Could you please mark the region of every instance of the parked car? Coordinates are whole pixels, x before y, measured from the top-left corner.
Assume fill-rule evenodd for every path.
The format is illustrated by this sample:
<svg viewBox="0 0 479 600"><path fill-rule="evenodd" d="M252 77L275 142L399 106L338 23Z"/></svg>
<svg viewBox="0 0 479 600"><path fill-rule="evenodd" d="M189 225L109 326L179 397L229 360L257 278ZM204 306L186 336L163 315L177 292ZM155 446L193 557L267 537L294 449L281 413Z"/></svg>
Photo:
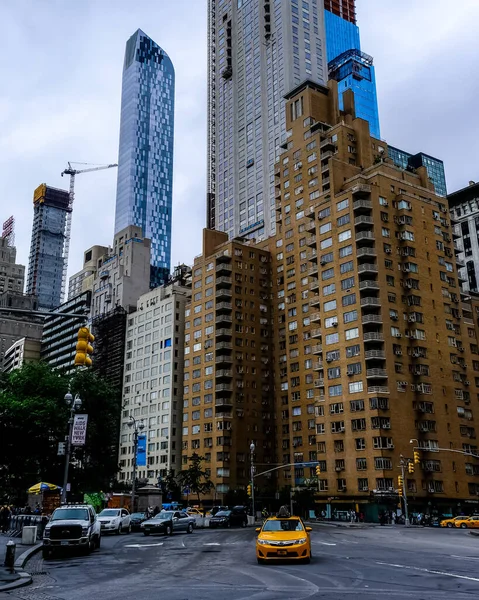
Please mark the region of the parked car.
<svg viewBox="0 0 479 600"><path fill-rule="evenodd" d="M479 527L479 516L474 516L472 517L464 517L463 516L461 520L456 520L455 523L455 527L458 528L467 529L465 528L474 529L478 529Z"/></svg>
<svg viewBox="0 0 479 600"><path fill-rule="evenodd" d="M215 516L218 512L223 511L229 510L227 506L214 506L211 510L210 514L211 516Z"/></svg>
<svg viewBox="0 0 479 600"><path fill-rule="evenodd" d="M141 529L146 537L147 536L153 533L162 533L166 535L171 535L175 532L180 531L185 531L190 534L193 533L195 518L188 516L187 512L173 511L162 511L152 518L141 523Z"/></svg>
<svg viewBox="0 0 479 600"><path fill-rule="evenodd" d="M246 508L241 506L236 506L231 509L220 511L210 519L209 526L211 528L237 526L246 527L248 522Z"/></svg>
<svg viewBox="0 0 479 600"><path fill-rule="evenodd" d="M306 527L299 517L291 517L285 518L273 517L265 520L262 527L256 529L258 536L256 543L256 555L258 564L262 564L269 560L299 560L303 562L309 563L312 555L311 548L310 532L312 531L312 527Z"/></svg>
<svg viewBox="0 0 479 600"><path fill-rule="evenodd" d="M132 513L130 516L130 520L131 530L134 531L140 531L141 529L141 525L147 518L144 512L138 512L136 513Z"/></svg>
<svg viewBox="0 0 479 600"><path fill-rule="evenodd" d="M102 532L107 533L114 533L119 536L124 530L127 534L131 532L131 526L130 522L131 516L127 509L121 508L106 508L99 513L98 518L100 522Z"/></svg>
<svg viewBox="0 0 479 600"><path fill-rule="evenodd" d="M42 550L43 558L48 558L52 553L61 549L63 550L76 548L88 553L92 551L96 548L100 548L101 538L101 526L94 509L91 505L83 504L76 505L64 505L55 509L50 520L46 526L43 535L43 543Z"/></svg>

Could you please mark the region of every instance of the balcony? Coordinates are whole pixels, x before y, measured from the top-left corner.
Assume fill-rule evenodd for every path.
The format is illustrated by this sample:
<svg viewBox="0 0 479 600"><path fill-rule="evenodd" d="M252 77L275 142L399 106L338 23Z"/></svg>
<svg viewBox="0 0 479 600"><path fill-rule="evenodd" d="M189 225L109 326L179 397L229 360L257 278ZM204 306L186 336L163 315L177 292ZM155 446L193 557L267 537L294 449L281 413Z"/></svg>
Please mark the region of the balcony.
<svg viewBox="0 0 479 600"><path fill-rule="evenodd" d="M312 346L312 353L315 354L321 354L323 350L321 344L317 344Z"/></svg>
<svg viewBox="0 0 479 600"><path fill-rule="evenodd" d="M372 226L374 223L373 217L369 216L359 216L354 219L354 224L356 227L365 225L368 226Z"/></svg>
<svg viewBox="0 0 479 600"><path fill-rule="evenodd" d="M318 371L323 370L324 366L323 362L321 361L315 361L313 364L313 370Z"/></svg>
<svg viewBox="0 0 479 600"><path fill-rule="evenodd" d="M362 200L358 200L354 201L353 206L353 210L355 211L368 210L372 210L373 206L372 202L373 201L364 199Z"/></svg>
<svg viewBox="0 0 479 600"><path fill-rule="evenodd" d="M318 275L318 268L317 264L315 264L309 268L308 271L308 275L317 277Z"/></svg>
<svg viewBox="0 0 479 600"><path fill-rule="evenodd" d="M219 315L215 320L216 325L221 325L227 323L232 323L232 317L229 315Z"/></svg>
<svg viewBox="0 0 479 600"><path fill-rule="evenodd" d="M215 359L215 364L220 365L230 365L232 364L232 360L231 356L227 355L220 355L222 356L217 356Z"/></svg>
<svg viewBox="0 0 479 600"><path fill-rule="evenodd" d="M373 232L367 231L363 231L358 233L355 237L355 239L356 243L364 241L373 241L375 240L375 236Z"/></svg>
<svg viewBox="0 0 479 600"><path fill-rule="evenodd" d="M230 342L221 342L217 344L216 345L215 349L218 353L218 351L222 351L221 352L225 350L228 351L232 351L232 343Z"/></svg>
<svg viewBox="0 0 479 600"><path fill-rule="evenodd" d="M318 258L317 251L316 249L313 249L308 252L306 257L308 261L315 262L317 263Z"/></svg>
<svg viewBox="0 0 479 600"><path fill-rule="evenodd" d="M329 150L333 152L337 149L335 145L331 140L330 138L323 140L320 145L321 152L322 151L326 151L325 152Z"/></svg>
<svg viewBox="0 0 479 600"><path fill-rule="evenodd" d="M351 188L351 192L353 196L353 197L360 198L364 198L371 194L371 186L366 184L357 184Z"/></svg>
<svg viewBox="0 0 479 600"><path fill-rule="evenodd" d="M221 369L216 371L215 375L217 379L220 378L232 378L233 374L233 371L230 369Z"/></svg>
<svg viewBox="0 0 479 600"><path fill-rule="evenodd" d="M217 338L222 337L232 337L232 329L224 328L217 328L215 331L215 335ZM218 318L216 322L218 325ZM220 322L224 322L223 320Z"/></svg>
<svg viewBox="0 0 479 600"><path fill-rule="evenodd" d="M321 394L316 394L314 397L315 402L318 403L324 403L326 398L325 395L320 393Z"/></svg>
<svg viewBox="0 0 479 600"><path fill-rule="evenodd" d="M365 298L361 298L360 305L361 303L361 307L380 307L381 305L381 301L379 297L363 297Z"/></svg>
<svg viewBox="0 0 479 600"><path fill-rule="evenodd" d="M321 320L321 313L319 312L315 312L310 314L310 322L313 323L319 323Z"/></svg>
<svg viewBox="0 0 479 600"><path fill-rule="evenodd" d="M221 262L216 265L216 273L222 273L220 272L227 273L231 273L232 271L232 266L230 263L226 262ZM231 257L227 257L230 259L231 261Z"/></svg>
<svg viewBox="0 0 479 600"><path fill-rule="evenodd" d="M225 397L219 397L221 398L216 397L215 400L215 406L233 406L233 402L231 398Z"/></svg>
<svg viewBox="0 0 479 600"><path fill-rule="evenodd" d="M319 294L316 294L310 298L310 307L319 306L321 298Z"/></svg>
<svg viewBox="0 0 479 600"><path fill-rule="evenodd" d="M368 332L363 334L363 341L366 342L383 342L384 340L384 336L382 332Z"/></svg>
<svg viewBox="0 0 479 600"><path fill-rule="evenodd" d="M215 388L215 392L216 394L221 393L232 393L233 389L232 385L227 383L219 383L221 384L216 384Z"/></svg>
<svg viewBox="0 0 479 600"><path fill-rule="evenodd" d="M386 359L386 354L384 350L369 350L365 352L365 358L366 360L377 359Z"/></svg>
<svg viewBox="0 0 479 600"><path fill-rule="evenodd" d="M318 379L314 380L314 387L317 388L324 388L324 379Z"/></svg>
<svg viewBox="0 0 479 600"><path fill-rule="evenodd" d="M305 228L306 232L314 234L316 231L316 221L314 220L310 220L307 224Z"/></svg>
<svg viewBox="0 0 479 600"><path fill-rule="evenodd" d="M372 369L367 369L366 373L366 377L369 378L388 378L388 373L386 369L376 368L370 368Z"/></svg>
<svg viewBox="0 0 479 600"><path fill-rule="evenodd" d="M322 334L322 330L319 328L313 328L311 331L311 338L320 338Z"/></svg>
<svg viewBox="0 0 479 600"><path fill-rule="evenodd" d="M374 280L364 280L359 283L359 288L360 290L367 289L379 289L380 287L378 282Z"/></svg>
<svg viewBox="0 0 479 600"><path fill-rule="evenodd" d="M231 286L232 284L232 278L227 276L221 276L216 278L216 282L215 282L217 287L224 286Z"/></svg>
<svg viewBox="0 0 479 600"><path fill-rule="evenodd" d="M377 273L378 271L378 267L376 264L370 263L366 263L364 264L358 265L358 272L359 274L366 273Z"/></svg>
<svg viewBox="0 0 479 600"><path fill-rule="evenodd" d="M310 247L316 247L317 240L316 235L312 235L306 238L306 245Z"/></svg>
<svg viewBox="0 0 479 600"><path fill-rule="evenodd" d="M319 289L320 286L319 279L314 279L309 285L309 287L310 291L314 291Z"/></svg>
<svg viewBox="0 0 479 600"><path fill-rule="evenodd" d="M231 311L232 309L232 303L230 302L219 302L218 304L217 302L215 308L217 312L224 311Z"/></svg>
<svg viewBox="0 0 479 600"><path fill-rule="evenodd" d="M232 296L232 292L231 290L226 288L224 288L216 290L215 297L216 299L227 298L231 298Z"/></svg>
<svg viewBox="0 0 479 600"><path fill-rule="evenodd" d="M358 249L356 254L358 258L365 257L376 257L377 255L376 249L373 247L363 247Z"/></svg>
<svg viewBox="0 0 479 600"><path fill-rule="evenodd" d="M369 386L368 389L368 394L389 394L390 392L388 387L386 386Z"/></svg>
<svg viewBox="0 0 479 600"><path fill-rule="evenodd" d="M361 320L363 325L366 324L381 324L383 323L383 319L381 315L371 314L369 315L363 315Z"/></svg>

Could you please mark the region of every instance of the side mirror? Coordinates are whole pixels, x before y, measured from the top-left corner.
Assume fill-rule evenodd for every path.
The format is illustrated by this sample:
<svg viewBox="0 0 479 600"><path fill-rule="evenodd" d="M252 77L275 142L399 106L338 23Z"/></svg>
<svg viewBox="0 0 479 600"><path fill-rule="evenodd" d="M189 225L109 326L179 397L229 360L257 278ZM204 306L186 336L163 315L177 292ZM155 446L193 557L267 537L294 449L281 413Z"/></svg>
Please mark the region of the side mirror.
<svg viewBox="0 0 479 600"><path fill-rule="evenodd" d="M311 532L313 530L312 527L306 526L308 527L305 527L306 532Z"/></svg>
<svg viewBox="0 0 479 600"><path fill-rule="evenodd" d="M174 522L178 521L178 517L173 517L173 521L176 521Z"/></svg>
<svg viewBox="0 0 479 600"><path fill-rule="evenodd" d="M255 529L256 533L259 533L261 530L261 528L257 528Z"/></svg>

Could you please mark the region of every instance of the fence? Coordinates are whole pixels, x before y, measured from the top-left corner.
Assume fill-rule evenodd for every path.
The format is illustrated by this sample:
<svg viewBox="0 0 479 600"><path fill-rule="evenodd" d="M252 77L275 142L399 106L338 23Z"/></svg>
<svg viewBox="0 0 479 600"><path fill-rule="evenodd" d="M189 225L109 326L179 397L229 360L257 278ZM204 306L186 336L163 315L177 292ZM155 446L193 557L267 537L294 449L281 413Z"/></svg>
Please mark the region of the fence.
<svg viewBox="0 0 479 600"><path fill-rule="evenodd" d="M24 526L37 526L37 539L43 539L43 532L48 521L48 517L35 515L13 515L10 522L10 527L7 535L11 537L20 537L22 534L22 530Z"/></svg>

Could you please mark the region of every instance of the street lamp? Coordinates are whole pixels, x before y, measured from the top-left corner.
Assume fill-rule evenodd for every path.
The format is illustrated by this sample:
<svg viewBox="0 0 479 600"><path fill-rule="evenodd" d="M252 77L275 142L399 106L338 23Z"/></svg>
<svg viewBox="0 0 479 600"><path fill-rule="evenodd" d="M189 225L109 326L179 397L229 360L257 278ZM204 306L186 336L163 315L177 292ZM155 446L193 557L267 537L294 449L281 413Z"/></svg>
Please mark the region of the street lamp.
<svg viewBox="0 0 479 600"><path fill-rule="evenodd" d="M133 440L134 444L133 465L132 489L131 496L131 513L135 512L136 473L137 469L137 458L138 440L139 432L143 431L145 427L143 420L138 421L132 416L130 416L130 421L128 424L129 428L134 427Z"/></svg>
<svg viewBox="0 0 479 600"><path fill-rule="evenodd" d="M252 504L252 508L253 520L255 521L255 508L254 487L254 475L255 471L254 464L254 459L255 445L253 441L252 441L250 445L251 461L251 482Z"/></svg>
<svg viewBox="0 0 479 600"><path fill-rule="evenodd" d="M68 435L65 439L66 444L65 461L63 485L61 496L61 500L62 504L65 504L67 499L67 489L69 468L71 449L71 441L74 418L74 414L76 410L81 408L82 402L78 393L73 397L69 391L64 398L65 402L70 409L70 416L68 421L69 427Z"/></svg>

